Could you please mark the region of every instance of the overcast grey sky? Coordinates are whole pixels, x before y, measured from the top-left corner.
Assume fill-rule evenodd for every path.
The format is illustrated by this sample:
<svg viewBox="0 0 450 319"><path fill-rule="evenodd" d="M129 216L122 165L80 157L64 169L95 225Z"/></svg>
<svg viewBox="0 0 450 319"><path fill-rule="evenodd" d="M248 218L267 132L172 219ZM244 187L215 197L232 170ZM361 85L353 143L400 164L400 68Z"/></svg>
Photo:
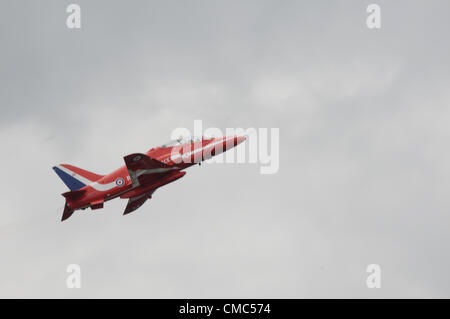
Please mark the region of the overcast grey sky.
<svg viewBox="0 0 450 319"><path fill-rule="evenodd" d="M0 188L0 297L120 297L181 298L258 297L281 298L328 297L450 297L450 254L448 250L450 217L450 150L450 84L449 1L282 1L269 0L216 1L54 1L1 1L0 16L0 130L2 181ZM104 210L75 214L70 220L60 223L66 188L50 167L66 162L103 175L123 164L123 155L141 152L168 140L174 127L192 128L196 118L213 127L274 127L280 129L280 171L274 175L261 175L256 164L206 165L190 169L184 178L157 191L141 209L123 218L124 200L106 202ZM366 26L366 6L372 2L381 5L382 29L370 31ZM81 4L81 30L69 30L66 26L66 6L71 3ZM366 288L366 265L374 263L382 267L382 289ZM67 264L80 264L82 273L82 289L66 289Z"/></svg>

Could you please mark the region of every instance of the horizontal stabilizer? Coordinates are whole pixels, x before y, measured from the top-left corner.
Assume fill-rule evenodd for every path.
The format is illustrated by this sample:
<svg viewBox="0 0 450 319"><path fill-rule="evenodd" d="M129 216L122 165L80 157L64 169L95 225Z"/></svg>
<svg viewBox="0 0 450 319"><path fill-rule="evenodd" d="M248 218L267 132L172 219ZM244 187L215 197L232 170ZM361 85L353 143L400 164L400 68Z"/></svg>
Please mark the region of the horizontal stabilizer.
<svg viewBox="0 0 450 319"><path fill-rule="evenodd" d="M82 196L86 191L85 189L81 190L71 191L61 194L68 200L74 200Z"/></svg>
<svg viewBox="0 0 450 319"><path fill-rule="evenodd" d="M75 210L73 210L69 207L67 203L66 203L63 213L61 221L63 221L71 217L74 211Z"/></svg>

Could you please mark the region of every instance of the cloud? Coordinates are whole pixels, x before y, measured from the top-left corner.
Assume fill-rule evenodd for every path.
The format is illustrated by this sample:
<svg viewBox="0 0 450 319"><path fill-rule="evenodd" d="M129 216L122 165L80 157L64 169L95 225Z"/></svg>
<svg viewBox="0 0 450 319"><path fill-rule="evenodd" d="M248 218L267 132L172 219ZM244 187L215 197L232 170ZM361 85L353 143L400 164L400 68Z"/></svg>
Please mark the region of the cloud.
<svg viewBox="0 0 450 319"><path fill-rule="evenodd" d="M108 1L79 1L82 11L82 29L75 31L65 28L66 2L10 3L0 10L0 51L0 138L2 154L0 245L4 261L0 267L0 297L269 297L449 297L449 278L445 274L450 262L444 246L448 239L448 158L448 56L450 47L446 38L449 3L445 1L380 1L383 22L381 30L368 30L365 25L365 3L358 1L336 1L329 3L264 1L233 3L222 1L112 3ZM79 213L66 223L60 223L65 187L50 168L57 163L69 163L101 174L123 165L123 155L145 150L168 140L173 129L182 126L192 129L194 119L202 119L205 127L280 127L280 173L260 176L258 166L247 164L194 166L182 180L158 190L147 204L130 216L121 216L125 201L109 201L102 211ZM367 264L380 263L383 278L381 290L369 290L365 285ZM65 288L67 264L79 263L82 271L82 288L76 291Z"/></svg>

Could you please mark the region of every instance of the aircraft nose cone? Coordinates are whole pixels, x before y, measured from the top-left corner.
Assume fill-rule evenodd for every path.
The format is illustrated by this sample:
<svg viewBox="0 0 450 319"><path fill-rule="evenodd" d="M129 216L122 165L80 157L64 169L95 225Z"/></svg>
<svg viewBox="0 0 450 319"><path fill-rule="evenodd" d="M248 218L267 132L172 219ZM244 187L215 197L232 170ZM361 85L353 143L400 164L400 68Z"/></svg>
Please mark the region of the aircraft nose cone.
<svg viewBox="0 0 450 319"><path fill-rule="evenodd" d="M247 136L237 136L235 140L236 140L236 144L234 145L238 145L243 142L247 139Z"/></svg>
<svg viewBox="0 0 450 319"><path fill-rule="evenodd" d="M246 136L230 136L228 137L224 137L223 139L223 143L224 151L228 150L234 147L235 147L241 143L246 140Z"/></svg>

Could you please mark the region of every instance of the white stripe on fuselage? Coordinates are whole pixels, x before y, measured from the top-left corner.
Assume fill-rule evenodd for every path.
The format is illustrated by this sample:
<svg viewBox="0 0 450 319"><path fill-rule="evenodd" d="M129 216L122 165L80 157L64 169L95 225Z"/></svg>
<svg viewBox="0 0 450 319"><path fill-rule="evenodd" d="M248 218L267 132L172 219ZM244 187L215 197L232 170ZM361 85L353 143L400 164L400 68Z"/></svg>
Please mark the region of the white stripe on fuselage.
<svg viewBox="0 0 450 319"><path fill-rule="evenodd" d="M115 181L110 183L105 184L101 184L97 182L93 182L90 180L74 172L69 169L64 167L65 166L58 165L57 167L69 175L75 178L84 184L93 188L98 191L102 191L102 192L110 190L116 187L117 186Z"/></svg>
<svg viewBox="0 0 450 319"><path fill-rule="evenodd" d="M144 169L140 169L136 171L135 170L136 177L138 177L145 174L159 173L166 172L172 170L180 169L177 167L170 167L168 168L162 168Z"/></svg>
<svg viewBox="0 0 450 319"><path fill-rule="evenodd" d="M75 178L84 184L91 187L96 190L101 192L105 192L110 190L118 186L115 181L106 184L102 184L97 182L93 182L86 178L60 165L57 167L69 175ZM178 167L172 167L168 168L160 168L148 169L136 170L136 177L147 174L158 173L164 172L172 170L179 169Z"/></svg>
<svg viewBox="0 0 450 319"><path fill-rule="evenodd" d="M97 182L94 182L64 167L65 166L58 165L57 167L69 175L75 178L84 184L91 187L96 190L101 192L105 192L117 187L118 187L115 181L105 184L101 184ZM182 157L182 159L186 158L192 155L202 151L209 147L212 147L228 141L235 138L233 137L226 139L211 143L205 146L183 154L179 153L171 156L172 161L177 158ZM135 173L136 178L142 175L156 173L160 173L169 171L179 169L179 167L171 167L167 168L163 168L143 169L137 170Z"/></svg>
<svg viewBox="0 0 450 319"><path fill-rule="evenodd" d="M212 147L228 141L235 138L236 137L232 137L227 139L218 141L213 143L211 143L205 146L194 150L186 153L181 154L179 153L172 155L170 159L173 161L173 160L178 158L181 156L182 159L186 158L192 155L202 151L209 147Z"/></svg>

